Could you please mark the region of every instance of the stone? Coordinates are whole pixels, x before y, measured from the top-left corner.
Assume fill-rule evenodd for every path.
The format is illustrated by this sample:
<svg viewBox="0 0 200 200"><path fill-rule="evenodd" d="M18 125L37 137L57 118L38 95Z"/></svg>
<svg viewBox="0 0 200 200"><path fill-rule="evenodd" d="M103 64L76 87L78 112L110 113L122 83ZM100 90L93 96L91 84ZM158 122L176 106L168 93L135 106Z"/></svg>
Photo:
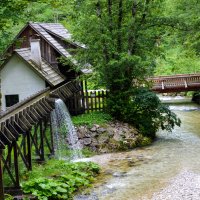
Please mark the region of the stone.
<svg viewBox="0 0 200 200"><path fill-rule="evenodd" d="M104 128L100 128L96 131L99 133L107 132L106 131L106 129Z"/></svg>
<svg viewBox="0 0 200 200"><path fill-rule="evenodd" d="M109 140L109 135L106 133L102 133L104 134L99 135L98 140L99 144L103 144L108 142Z"/></svg>
<svg viewBox="0 0 200 200"><path fill-rule="evenodd" d="M87 126L81 126L77 128L77 131L78 137L82 145L85 146L89 147L89 148L101 153L115 152L118 151L131 149L137 146L139 135L138 136L138 131L132 126L126 123L124 123L117 121L112 121L114 122L110 122L103 126L103 127L97 124L93 124L92 128L88 128Z"/></svg>
<svg viewBox="0 0 200 200"><path fill-rule="evenodd" d="M99 134L96 132L90 132L90 136L93 138L97 137Z"/></svg>
<svg viewBox="0 0 200 200"><path fill-rule="evenodd" d="M110 130L108 130L108 133L109 137L113 137L114 136L114 132Z"/></svg>
<svg viewBox="0 0 200 200"><path fill-rule="evenodd" d="M92 140L91 138L84 138L83 141L84 145L86 145L86 146L91 144Z"/></svg>
<svg viewBox="0 0 200 200"><path fill-rule="evenodd" d="M92 137L91 147L95 146L95 147L99 145L97 139L93 138Z"/></svg>
<svg viewBox="0 0 200 200"><path fill-rule="evenodd" d="M101 153L108 153L110 151L106 148L100 148L99 151Z"/></svg>
<svg viewBox="0 0 200 200"><path fill-rule="evenodd" d="M126 176L126 172L115 172L111 175L113 175L113 177L122 177Z"/></svg>
<svg viewBox="0 0 200 200"><path fill-rule="evenodd" d="M94 126L89 130L93 132L97 131L97 130L96 126Z"/></svg>
<svg viewBox="0 0 200 200"><path fill-rule="evenodd" d="M78 129L77 134L79 139L80 138L81 139L85 137L86 136L88 131L86 127L84 126L80 126Z"/></svg>

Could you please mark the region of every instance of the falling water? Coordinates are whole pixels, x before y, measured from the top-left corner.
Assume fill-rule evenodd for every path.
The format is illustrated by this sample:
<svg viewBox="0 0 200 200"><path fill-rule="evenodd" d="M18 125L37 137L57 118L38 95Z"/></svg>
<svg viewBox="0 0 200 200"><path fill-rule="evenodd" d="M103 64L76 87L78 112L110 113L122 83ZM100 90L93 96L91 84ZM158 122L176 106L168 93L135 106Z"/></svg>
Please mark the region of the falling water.
<svg viewBox="0 0 200 200"><path fill-rule="evenodd" d="M54 140L55 156L59 159L67 159L67 155L68 149L72 150L71 153L70 157L74 160L82 158L81 147L80 143L79 143L77 134L75 128L73 124L68 110L64 102L60 99L57 99L55 103L55 108L52 112L51 115L52 129L54 136Z"/></svg>

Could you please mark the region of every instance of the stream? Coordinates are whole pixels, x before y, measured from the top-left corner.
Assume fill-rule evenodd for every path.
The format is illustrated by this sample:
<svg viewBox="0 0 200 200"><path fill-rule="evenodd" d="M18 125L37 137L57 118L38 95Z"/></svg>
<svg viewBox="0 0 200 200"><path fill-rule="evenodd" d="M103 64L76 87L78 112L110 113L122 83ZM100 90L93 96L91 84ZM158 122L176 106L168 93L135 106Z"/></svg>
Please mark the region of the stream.
<svg viewBox="0 0 200 200"><path fill-rule="evenodd" d="M190 99L186 99L181 97L172 99L172 97L163 99L170 103L170 109L174 111L182 121L181 127L176 127L171 134L162 130L157 133L157 140L152 145L142 148L137 148L128 152L98 155L91 158L91 160L100 164L102 168L102 172L100 177L92 190L87 192L90 194L85 194L75 197L76 200L166 200L189 200L200 199L200 192L195 192L200 190L200 107L194 103L189 103ZM174 104L171 102L177 102Z"/></svg>

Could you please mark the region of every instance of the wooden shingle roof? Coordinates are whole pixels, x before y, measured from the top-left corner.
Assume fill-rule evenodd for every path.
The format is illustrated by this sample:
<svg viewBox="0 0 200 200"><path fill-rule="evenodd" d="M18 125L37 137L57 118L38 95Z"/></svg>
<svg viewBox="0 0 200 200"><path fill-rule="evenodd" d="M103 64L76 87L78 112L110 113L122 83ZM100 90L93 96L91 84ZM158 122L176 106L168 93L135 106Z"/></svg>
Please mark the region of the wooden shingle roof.
<svg viewBox="0 0 200 200"><path fill-rule="evenodd" d="M43 59L42 60L42 64L41 69L31 61L31 53L30 48L22 48L20 49L16 49L15 52L25 61L30 64L31 67L44 79L52 86L55 86L61 83L65 80L65 77L61 74L55 69L47 62Z"/></svg>
<svg viewBox="0 0 200 200"><path fill-rule="evenodd" d="M64 39L69 39L70 37L70 35L66 29L60 24L42 23L29 23L30 26L43 38L54 48L63 56L67 58L69 58L72 63L72 64L76 65L77 63L77 61L73 59L71 54L63 46L55 39L51 35L48 31ZM57 30L54 28L58 27L59 29Z"/></svg>
<svg viewBox="0 0 200 200"><path fill-rule="evenodd" d="M54 35L63 39L70 40L72 39L71 35L67 29L61 24L57 23L40 23L38 24L48 32L52 33Z"/></svg>

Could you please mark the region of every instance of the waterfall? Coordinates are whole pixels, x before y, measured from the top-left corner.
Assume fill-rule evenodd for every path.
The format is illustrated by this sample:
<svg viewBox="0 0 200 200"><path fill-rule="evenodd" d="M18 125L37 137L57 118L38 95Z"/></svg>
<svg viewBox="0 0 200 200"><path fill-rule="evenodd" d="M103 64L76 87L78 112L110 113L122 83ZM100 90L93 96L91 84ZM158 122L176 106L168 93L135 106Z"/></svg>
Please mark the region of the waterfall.
<svg viewBox="0 0 200 200"><path fill-rule="evenodd" d="M55 157L59 159L67 159L67 157L73 160L82 158L81 147L80 143L79 143L77 134L75 128L73 124L68 110L64 102L60 99L57 99L55 103L55 109L52 111L51 116L52 131L54 136ZM70 155L66 155L70 153ZM71 151L68 150L70 149Z"/></svg>

